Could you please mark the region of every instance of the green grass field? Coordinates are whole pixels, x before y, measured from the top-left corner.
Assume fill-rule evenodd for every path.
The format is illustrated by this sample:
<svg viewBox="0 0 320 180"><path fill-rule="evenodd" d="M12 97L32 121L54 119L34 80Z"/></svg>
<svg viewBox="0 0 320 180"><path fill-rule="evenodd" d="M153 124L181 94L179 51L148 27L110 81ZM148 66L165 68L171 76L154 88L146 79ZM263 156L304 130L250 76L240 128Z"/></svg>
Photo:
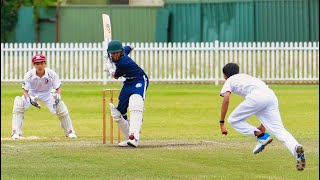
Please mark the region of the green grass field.
<svg viewBox="0 0 320 180"><path fill-rule="evenodd" d="M83 85L73 84L64 84L62 98L68 107L78 139L69 139L64 137L63 131L60 127L58 118L50 113L43 102L41 110L32 107L26 111L23 131L25 139L17 140L10 140L12 111L14 97L22 95L20 84L1 84L1 179L319 179L319 85L270 85L279 97L280 109L284 125L305 148L307 163L306 169L300 173L295 167L295 159L284 145L276 139L261 153L253 155L252 150L256 144L256 139L239 134L228 124L226 125L229 131L228 136L221 136L219 126L220 106L223 99L218 95L222 86L206 85L178 85L150 84L145 104L146 109L144 116L140 145L136 148L122 148L109 144L102 144L102 110L101 89L106 88L121 88L121 84L107 85L101 85L87 84ZM243 98L232 94L230 103L229 114ZM255 125L260 124L256 118L252 117L248 121Z"/></svg>

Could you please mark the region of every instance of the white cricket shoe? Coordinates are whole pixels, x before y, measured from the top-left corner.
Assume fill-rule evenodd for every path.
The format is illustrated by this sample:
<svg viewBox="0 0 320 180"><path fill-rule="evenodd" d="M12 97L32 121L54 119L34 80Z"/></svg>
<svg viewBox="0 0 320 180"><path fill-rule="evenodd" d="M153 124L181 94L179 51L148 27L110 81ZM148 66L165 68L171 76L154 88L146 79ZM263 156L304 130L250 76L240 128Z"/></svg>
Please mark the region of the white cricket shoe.
<svg viewBox="0 0 320 180"><path fill-rule="evenodd" d="M118 144L119 147L128 147L129 145L128 146L128 141L126 140L124 141L123 141L119 143Z"/></svg>
<svg viewBox="0 0 320 180"><path fill-rule="evenodd" d="M137 147L139 142L139 140L135 139L135 137L133 133L129 136L129 140L127 142L128 145L133 147Z"/></svg>
<svg viewBox="0 0 320 180"><path fill-rule="evenodd" d="M68 136L68 138L74 139L77 138L77 137L75 133L69 133Z"/></svg>
<svg viewBox="0 0 320 180"><path fill-rule="evenodd" d="M130 138L127 142L128 145L133 147L137 147L139 143L139 141L135 139L131 140Z"/></svg>
<svg viewBox="0 0 320 180"><path fill-rule="evenodd" d="M265 147L267 145L273 141L273 140L269 134L267 133L263 133L265 134L261 137L257 138L258 140L258 142L256 146L253 151L254 154L256 154L262 151Z"/></svg>
<svg viewBox="0 0 320 180"><path fill-rule="evenodd" d="M17 134L14 134L10 137L13 139L19 139L21 137Z"/></svg>

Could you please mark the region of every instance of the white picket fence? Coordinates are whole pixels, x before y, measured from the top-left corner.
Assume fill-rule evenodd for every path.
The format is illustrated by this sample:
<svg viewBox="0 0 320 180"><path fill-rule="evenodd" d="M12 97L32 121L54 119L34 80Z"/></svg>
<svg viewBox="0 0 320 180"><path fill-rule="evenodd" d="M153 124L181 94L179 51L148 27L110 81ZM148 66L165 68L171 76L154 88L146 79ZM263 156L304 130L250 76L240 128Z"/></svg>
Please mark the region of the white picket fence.
<svg viewBox="0 0 320 180"><path fill-rule="evenodd" d="M150 81L155 82L190 83L196 83L203 82L219 84L223 81L222 67L229 62L235 62L239 64L241 72L249 74L269 82L286 83L290 82L305 83L319 83L319 42L281 43L276 42L240 43L217 42L207 43L123 43L135 47L130 56L148 74ZM33 55L41 53L47 56L47 67L56 71L63 82L119 82L119 80L111 79L103 69L104 42L99 43L5 43L1 43L1 82L20 82L24 79L24 74L33 67L31 60Z"/></svg>

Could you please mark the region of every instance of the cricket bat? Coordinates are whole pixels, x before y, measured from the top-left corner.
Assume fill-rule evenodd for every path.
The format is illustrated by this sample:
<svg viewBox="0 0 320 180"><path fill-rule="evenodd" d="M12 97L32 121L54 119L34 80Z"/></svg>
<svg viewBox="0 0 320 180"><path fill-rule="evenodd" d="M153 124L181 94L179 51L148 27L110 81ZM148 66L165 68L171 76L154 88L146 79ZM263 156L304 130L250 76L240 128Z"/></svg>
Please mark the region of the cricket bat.
<svg viewBox="0 0 320 180"><path fill-rule="evenodd" d="M104 44L104 49L106 52L107 46L108 48L108 43L112 40L111 27L111 23L109 15L105 14L102 14L103 29L104 35L104 41L103 46ZM105 52L104 59L105 60L104 67L104 71L108 72L109 70L113 68L113 66L110 59L109 58L107 53ZM110 72L109 73L110 75Z"/></svg>
<svg viewBox="0 0 320 180"><path fill-rule="evenodd" d="M103 27L104 37L104 41L105 43L109 43L111 41L112 37L111 24L109 15L105 14L102 14Z"/></svg>

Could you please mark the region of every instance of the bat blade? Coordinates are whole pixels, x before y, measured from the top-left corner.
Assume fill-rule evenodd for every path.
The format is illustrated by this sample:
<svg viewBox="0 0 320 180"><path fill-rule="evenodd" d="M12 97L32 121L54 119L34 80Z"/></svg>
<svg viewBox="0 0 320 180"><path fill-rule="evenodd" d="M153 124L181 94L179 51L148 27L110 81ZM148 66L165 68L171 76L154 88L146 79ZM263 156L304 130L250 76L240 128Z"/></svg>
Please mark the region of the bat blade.
<svg viewBox="0 0 320 180"><path fill-rule="evenodd" d="M102 14L103 26L104 36L104 40L107 44L110 40L111 42L112 37L111 24L110 18L109 15L105 14Z"/></svg>

